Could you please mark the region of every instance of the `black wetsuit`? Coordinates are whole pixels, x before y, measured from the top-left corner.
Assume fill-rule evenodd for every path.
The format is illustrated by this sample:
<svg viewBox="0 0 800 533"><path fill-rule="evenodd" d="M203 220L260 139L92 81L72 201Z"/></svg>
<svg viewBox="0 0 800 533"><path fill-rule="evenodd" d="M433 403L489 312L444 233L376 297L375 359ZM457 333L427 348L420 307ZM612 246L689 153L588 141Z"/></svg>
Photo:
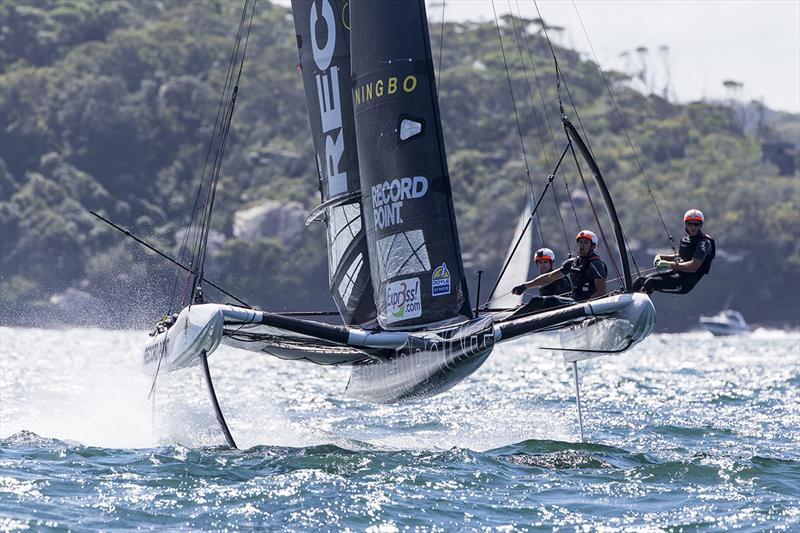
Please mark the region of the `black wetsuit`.
<svg viewBox="0 0 800 533"><path fill-rule="evenodd" d="M572 289L569 279L564 277L540 288L539 291L540 295L544 297L551 296L569 296Z"/></svg>
<svg viewBox="0 0 800 533"><path fill-rule="evenodd" d="M710 236L700 232L694 237L684 236L680 243L678 254L679 258L683 262L699 259L703 261L699 269L693 273L681 272L672 270L662 273L654 273L637 279L632 286L633 291L640 291L650 294L654 291L677 294L685 294L691 291L701 278L709 273L711 264L715 256L716 249L714 239Z"/></svg>
<svg viewBox="0 0 800 533"><path fill-rule="evenodd" d="M571 286L568 279L564 277L544 286L539 289L540 296L535 296L528 302L516 310L510 318L514 318L542 310L569 304L574 302L568 297L571 290Z"/></svg>
<svg viewBox="0 0 800 533"><path fill-rule="evenodd" d="M607 275L607 266L598 255L593 252L588 255L589 256L572 258L566 260L560 269L569 278L572 288L572 299L577 302L586 301L596 292L597 288L595 280L600 279L606 279Z"/></svg>

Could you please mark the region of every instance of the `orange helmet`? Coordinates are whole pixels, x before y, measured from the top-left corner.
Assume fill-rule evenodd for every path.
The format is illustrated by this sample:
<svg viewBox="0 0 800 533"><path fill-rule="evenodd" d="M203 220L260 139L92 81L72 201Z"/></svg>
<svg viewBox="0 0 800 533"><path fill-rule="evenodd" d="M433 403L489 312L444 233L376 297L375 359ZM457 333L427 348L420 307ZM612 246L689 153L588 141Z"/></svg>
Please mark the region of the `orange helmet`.
<svg viewBox="0 0 800 533"><path fill-rule="evenodd" d="M537 262L547 260L554 262L555 260L555 254L551 249L547 248L539 248L535 253L534 258L534 262Z"/></svg>
<svg viewBox="0 0 800 533"><path fill-rule="evenodd" d="M581 230L576 236L576 241L581 238L590 239L593 244L597 245L599 241L597 235L593 232L589 230Z"/></svg>
<svg viewBox="0 0 800 533"><path fill-rule="evenodd" d="M704 221L704 215L700 210L696 209L689 209L684 215L684 222L688 222L691 221L703 223Z"/></svg>

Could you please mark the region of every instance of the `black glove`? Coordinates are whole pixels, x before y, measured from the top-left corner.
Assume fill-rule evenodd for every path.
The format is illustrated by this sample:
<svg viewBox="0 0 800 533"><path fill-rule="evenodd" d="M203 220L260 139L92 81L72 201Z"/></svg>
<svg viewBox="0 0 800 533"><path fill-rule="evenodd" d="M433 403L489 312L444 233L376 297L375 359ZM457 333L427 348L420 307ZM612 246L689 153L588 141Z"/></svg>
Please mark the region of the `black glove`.
<svg viewBox="0 0 800 533"><path fill-rule="evenodd" d="M521 295L525 292L527 288L525 284L524 284L516 286L512 289L512 293L515 295Z"/></svg>

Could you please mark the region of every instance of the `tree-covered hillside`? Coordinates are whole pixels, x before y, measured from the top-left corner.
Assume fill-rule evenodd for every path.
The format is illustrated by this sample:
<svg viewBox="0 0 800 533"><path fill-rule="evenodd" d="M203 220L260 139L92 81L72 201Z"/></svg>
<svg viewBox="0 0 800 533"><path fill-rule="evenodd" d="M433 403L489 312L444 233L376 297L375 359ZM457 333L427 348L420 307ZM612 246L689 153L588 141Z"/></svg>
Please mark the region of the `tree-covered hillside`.
<svg viewBox="0 0 800 533"><path fill-rule="evenodd" d="M43 323L61 320L132 325L156 318L175 288L172 267L93 218L86 210L95 210L175 255L188 222L205 158L241 7L232 1L66 0L0 0L0 309L3 322ZM643 269L655 252L669 246L640 172L638 157L671 232L679 239L682 213L691 206L703 209L720 250L711 276L688 298L659 297L660 325L683 327L694 323L699 312L717 310L731 293L734 305L753 321L777 323L800 322L800 244L795 235L800 211L798 115L770 113L753 129L740 108L698 101L684 106L635 91L621 73L605 73L636 151L635 155L597 67L572 50L555 48L566 85L562 90L567 114L584 129L613 193L632 250ZM263 309L329 309L324 231L319 223L299 232L297 217L318 204L319 196L291 15L288 9L263 1L258 6L217 197L208 277ZM445 141L467 274L483 268L491 279L499 269L529 186L514 109L516 105L534 193L539 193L566 140L560 126L553 60L536 23L507 17L502 21L503 51L493 22L432 24ZM562 259L578 226L596 226L574 164L568 159L556 179L559 208L550 193L541 207L535 242L554 248ZM252 226L252 212L266 216L268 226ZM507 61L512 83L513 105L506 75ZM101 320L96 309L105 309L110 315Z"/></svg>

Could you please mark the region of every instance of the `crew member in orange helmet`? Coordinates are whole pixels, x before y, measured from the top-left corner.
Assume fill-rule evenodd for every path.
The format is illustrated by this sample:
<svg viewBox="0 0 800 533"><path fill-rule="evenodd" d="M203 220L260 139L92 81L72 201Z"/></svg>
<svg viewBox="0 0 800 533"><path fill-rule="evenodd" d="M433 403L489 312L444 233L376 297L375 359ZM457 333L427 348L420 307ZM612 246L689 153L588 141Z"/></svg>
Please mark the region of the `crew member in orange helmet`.
<svg viewBox="0 0 800 533"><path fill-rule="evenodd" d="M539 288L539 296L535 296L525 304L521 306L513 313L512 318L514 318L540 310L556 307L562 305L568 305L575 302L570 298L571 286L568 277L563 277ZM540 275L552 272L555 259L555 254L551 248L541 248L534 253L534 262ZM526 290L526 285L521 285L514 288L512 292L516 294L521 294Z"/></svg>

